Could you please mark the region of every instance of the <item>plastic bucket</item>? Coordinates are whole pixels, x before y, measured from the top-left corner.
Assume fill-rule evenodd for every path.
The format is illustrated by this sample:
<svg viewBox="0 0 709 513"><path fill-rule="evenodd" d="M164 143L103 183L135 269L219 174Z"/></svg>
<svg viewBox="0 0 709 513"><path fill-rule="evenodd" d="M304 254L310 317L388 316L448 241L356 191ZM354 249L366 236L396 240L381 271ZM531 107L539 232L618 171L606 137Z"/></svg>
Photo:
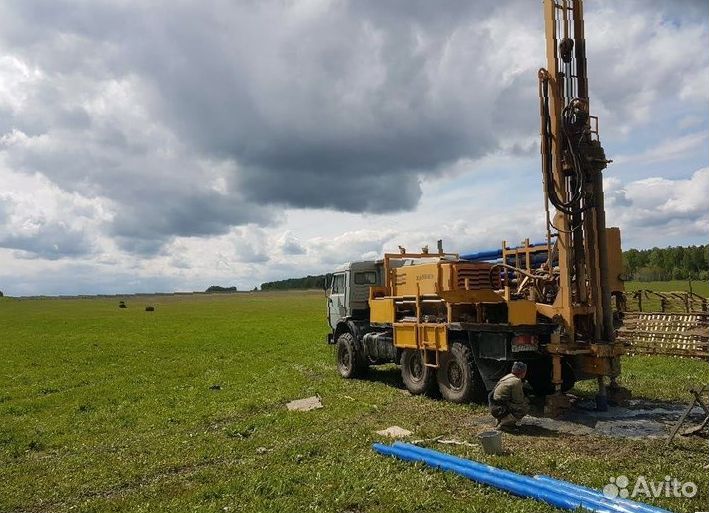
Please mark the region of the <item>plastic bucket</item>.
<svg viewBox="0 0 709 513"><path fill-rule="evenodd" d="M498 455L503 453L502 442L502 433L499 431L487 431L479 434L478 438L482 446L484 453L492 455Z"/></svg>

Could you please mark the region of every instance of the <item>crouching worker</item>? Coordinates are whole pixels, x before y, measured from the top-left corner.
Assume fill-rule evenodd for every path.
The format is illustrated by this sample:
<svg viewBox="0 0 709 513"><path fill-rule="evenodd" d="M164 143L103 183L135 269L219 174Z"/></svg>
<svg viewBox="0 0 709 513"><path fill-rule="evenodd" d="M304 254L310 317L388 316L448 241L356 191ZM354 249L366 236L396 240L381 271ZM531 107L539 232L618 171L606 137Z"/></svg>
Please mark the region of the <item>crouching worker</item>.
<svg viewBox="0 0 709 513"><path fill-rule="evenodd" d="M490 414L497 419L496 428L503 428L513 426L519 421L528 413L529 407L529 403L523 392L523 381L526 375L527 367L525 363L517 361L513 364L511 372L500 379L494 389L489 396Z"/></svg>

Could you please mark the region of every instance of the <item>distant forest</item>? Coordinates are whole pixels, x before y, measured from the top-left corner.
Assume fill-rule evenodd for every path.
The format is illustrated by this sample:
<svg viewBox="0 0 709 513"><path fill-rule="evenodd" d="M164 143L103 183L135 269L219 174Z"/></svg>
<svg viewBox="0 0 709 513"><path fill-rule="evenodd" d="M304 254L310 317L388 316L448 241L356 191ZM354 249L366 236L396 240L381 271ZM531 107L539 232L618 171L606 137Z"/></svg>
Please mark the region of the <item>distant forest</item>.
<svg viewBox="0 0 709 513"><path fill-rule="evenodd" d="M694 279L709 280L709 245L683 247L679 246L664 248L655 248L644 250L631 249L623 253L625 269L628 275L637 281L657 281Z"/></svg>
<svg viewBox="0 0 709 513"><path fill-rule="evenodd" d="M643 250L631 249L623 252L624 264L627 276L632 280L639 281L658 281L696 279L709 280L709 245L700 245L700 246L656 248ZM294 278L278 281L268 282L261 285L261 290L314 289L323 289L327 275L309 276L301 278Z"/></svg>
<svg viewBox="0 0 709 513"><path fill-rule="evenodd" d="M300 289L323 289L325 285L327 275L321 275L313 276L309 275L301 278L294 278L278 281L268 282L261 284L261 290L277 290Z"/></svg>
<svg viewBox="0 0 709 513"><path fill-rule="evenodd" d="M226 287L214 285L208 287L205 292L208 293L233 293L237 292L237 288L236 286Z"/></svg>

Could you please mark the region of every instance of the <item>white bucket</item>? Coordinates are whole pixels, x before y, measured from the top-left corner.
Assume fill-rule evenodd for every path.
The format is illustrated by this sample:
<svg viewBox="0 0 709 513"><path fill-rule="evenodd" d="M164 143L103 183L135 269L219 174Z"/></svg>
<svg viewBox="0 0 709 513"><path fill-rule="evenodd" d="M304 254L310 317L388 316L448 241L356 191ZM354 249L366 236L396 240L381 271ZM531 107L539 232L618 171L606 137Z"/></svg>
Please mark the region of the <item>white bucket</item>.
<svg viewBox="0 0 709 513"><path fill-rule="evenodd" d="M502 442L502 433L499 431L487 431L479 434L478 438L482 446L484 453L492 455L498 455L503 453Z"/></svg>

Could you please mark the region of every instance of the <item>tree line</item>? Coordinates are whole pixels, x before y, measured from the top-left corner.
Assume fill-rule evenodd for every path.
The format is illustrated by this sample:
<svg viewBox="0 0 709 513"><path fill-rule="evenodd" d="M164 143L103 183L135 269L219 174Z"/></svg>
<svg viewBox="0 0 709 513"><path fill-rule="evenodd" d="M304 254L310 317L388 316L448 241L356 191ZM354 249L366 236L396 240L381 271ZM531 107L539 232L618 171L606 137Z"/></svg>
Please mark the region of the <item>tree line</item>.
<svg viewBox="0 0 709 513"><path fill-rule="evenodd" d="M233 293L237 292L237 287L235 286L225 287L223 286L213 285L209 287L208 287L205 292L208 293Z"/></svg>
<svg viewBox="0 0 709 513"><path fill-rule="evenodd" d="M660 281L693 279L702 280L709 280L709 245L687 246L679 246L639 250L631 249L623 252L623 260L626 274L628 279L638 281ZM325 285L328 275L309 275L305 277L268 282L261 284L261 290L316 289L322 289Z"/></svg>
<svg viewBox="0 0 709 513"><path fill-rule="evenodd" d="M638 281L657 281L693 279L704 280L709 279L709 245L687 246L679 246L660 248L655 248L643 250L631 249L624 252L623 256L626 273L631 279Z"/></svg>
<svg viewBox="0 0 709 513"><path fill-rule="evenodd" d="M277 290L300 289L323 289L325 286L326 280L329 275L310 275L300 278L293 278L284 280L261 283L261 290Z"/></svg>

